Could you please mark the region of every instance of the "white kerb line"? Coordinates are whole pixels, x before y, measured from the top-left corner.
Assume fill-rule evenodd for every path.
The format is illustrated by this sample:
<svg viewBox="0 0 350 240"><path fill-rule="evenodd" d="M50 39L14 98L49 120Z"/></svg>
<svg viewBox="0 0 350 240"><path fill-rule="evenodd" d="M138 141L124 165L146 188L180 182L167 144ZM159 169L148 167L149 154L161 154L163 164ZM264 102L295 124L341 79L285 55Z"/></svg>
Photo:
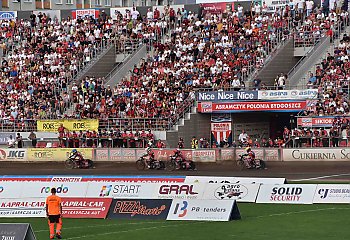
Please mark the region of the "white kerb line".
<svg viewBox="0 0 350 240"><path fill-rule="evenodd" d="M290 180L293 181L305 181L314 180L323 179L335 177L344 176L350 176L350 173L346 173L342 174L328 175L323 176L310 178L302 179ZM350 182L350 179L349 180Z"/></svg>
<svg viewBox="0 0 350 240"><path fill-rule="evenodd" d="M96 234L92 234L84 235L76 237L68 238L64 238L67 240L77 239L88 238L99 236L109 235L111 234L126 233L136 231L148 230L164 228L171 227L176 227L186 225L192 224L190 225L196 224L200 224L205 222L195 222L197 223L190 222L192 223L181 224L171 225L171 224L156 226L150 227L146 227L133 229L118 231L104 233Z"/></svg>
<svg viewBox="0 0 350 240"><path fill-rule="evenodd" d="M159 223L161 222L156 222L152 221L148 222L147 221L143 222L127 223L123 223L105 224L95 225L83 226L69 227L61 229L64 230L77 229L86 228L99 228L115 226L119 226L136 225L143 225L148 224ZM34 231L36 233L50 231L47 229L45 229Z"/></svg>

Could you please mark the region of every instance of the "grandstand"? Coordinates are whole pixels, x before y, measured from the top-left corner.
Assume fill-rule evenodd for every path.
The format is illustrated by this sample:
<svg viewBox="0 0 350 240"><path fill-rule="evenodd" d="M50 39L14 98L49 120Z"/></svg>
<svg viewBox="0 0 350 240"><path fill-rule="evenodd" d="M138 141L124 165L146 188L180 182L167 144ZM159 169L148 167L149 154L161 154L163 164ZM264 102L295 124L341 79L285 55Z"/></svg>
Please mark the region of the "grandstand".
<svg viewBox="0 0 350 240"><path fill-rule="evenodd" d="M162 7L144 7L108 8L84 10L56 10L16 11L6 0L3 6L17 14L3 14L1 20L1 84L0 125L4 138L18 131L26 139L31 131L36 132L39 139L38 146L61 146L59 138L80 139L79 148L89 139L101 139L92 146L126 147L135 146L134 142L143 142L138 147L143 147L148 140L160 139L170 147L177 147L179 137L184 138L185 147L190 148L193 135L200 139L210 139L211 146L220 147L226 138L230 146L239 146L239 136L244 129L250 137L249 145L279 147L301 144L305 146L326 146L314 131L301 129L307 127L326 129L327 146L334 146L334 137L347 142L349 125L345 117L349 114L348 33L349 18L347 1L339 2L338 9L331 5L320 8L317 2L299 8L300 4L259 8L243 2L239 10L235 4L233 9L211 12L203 5L173 5ZM62 133L38 127L38 122L51 123L70 119L86 121L98 119L98 129L84 128L67 129ZM304 119L327 117L344 119L343 124L313 125L300 124ZM224 121L229 128L219 133L213 127L217 121ZM198 99L199 93L207 92L210 99ZM218 93L224 93L228 98L219 100ZM307 139L301 142L294 143L297 136ZM115 144L121 139L126 139L127 144ZM285 125L289 130L288 134L283 134ZM152 137L141 135L150 132ZM112 144L100 144L107 141Z"/></svg>

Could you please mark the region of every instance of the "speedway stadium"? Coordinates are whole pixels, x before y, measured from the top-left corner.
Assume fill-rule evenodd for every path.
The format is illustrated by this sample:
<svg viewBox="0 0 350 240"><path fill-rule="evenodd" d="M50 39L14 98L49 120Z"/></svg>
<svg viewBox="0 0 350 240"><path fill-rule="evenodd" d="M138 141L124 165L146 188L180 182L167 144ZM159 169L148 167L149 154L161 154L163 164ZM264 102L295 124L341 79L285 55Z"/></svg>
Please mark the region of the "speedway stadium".
<svg viewBox="0 0 350 240"><path fill-rule="evenodd" d="M0 12L0 233L1 239L46 239L56 237L66 239L253 239L346 239L350 201L350 83L350 42L349 5L347 0L230 1L226 0L119 1L115 0L95 1L17 1L3 0ZM45 201L54 187L62 199L60 216L63 220L62 235L50 235Z"/></svg>

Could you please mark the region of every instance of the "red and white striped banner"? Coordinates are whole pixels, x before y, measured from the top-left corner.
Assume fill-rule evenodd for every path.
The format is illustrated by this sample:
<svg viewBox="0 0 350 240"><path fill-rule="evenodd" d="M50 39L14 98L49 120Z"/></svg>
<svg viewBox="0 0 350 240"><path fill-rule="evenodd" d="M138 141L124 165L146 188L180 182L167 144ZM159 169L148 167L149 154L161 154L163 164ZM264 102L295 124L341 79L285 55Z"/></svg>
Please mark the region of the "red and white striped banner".
<svg viewBox="0 0 350 240"><path fill-rule="evenodd" d="M225 139L228 139L231 134L231 122L212 122L211 125L211 132L213 135L215 139L215 141L219 143Z"/></svg>

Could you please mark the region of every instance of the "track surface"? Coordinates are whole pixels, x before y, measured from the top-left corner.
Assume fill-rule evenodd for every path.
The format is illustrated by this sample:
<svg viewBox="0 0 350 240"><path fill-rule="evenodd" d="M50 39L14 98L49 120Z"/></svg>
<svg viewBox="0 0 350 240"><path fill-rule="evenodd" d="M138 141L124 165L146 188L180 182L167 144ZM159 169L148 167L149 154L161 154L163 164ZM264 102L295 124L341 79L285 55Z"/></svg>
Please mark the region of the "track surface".
<svg viewBox="0 0 350 240"><path fill-rule="evenodd" d="M350 161L348 162L268 162L266 170L246 170L240 171L232 162L204 164L197 164L198 171L179 171L171 172L163 170L155 170L137 171L134 163L96 163L96 169L66 169L63 163L24 163L4 162L0 163L0 175L191 175L214 176L219 176L274 177L284 177L290 180L300 180L304 179L317 180L338 180L350 182Z"/></svg>

